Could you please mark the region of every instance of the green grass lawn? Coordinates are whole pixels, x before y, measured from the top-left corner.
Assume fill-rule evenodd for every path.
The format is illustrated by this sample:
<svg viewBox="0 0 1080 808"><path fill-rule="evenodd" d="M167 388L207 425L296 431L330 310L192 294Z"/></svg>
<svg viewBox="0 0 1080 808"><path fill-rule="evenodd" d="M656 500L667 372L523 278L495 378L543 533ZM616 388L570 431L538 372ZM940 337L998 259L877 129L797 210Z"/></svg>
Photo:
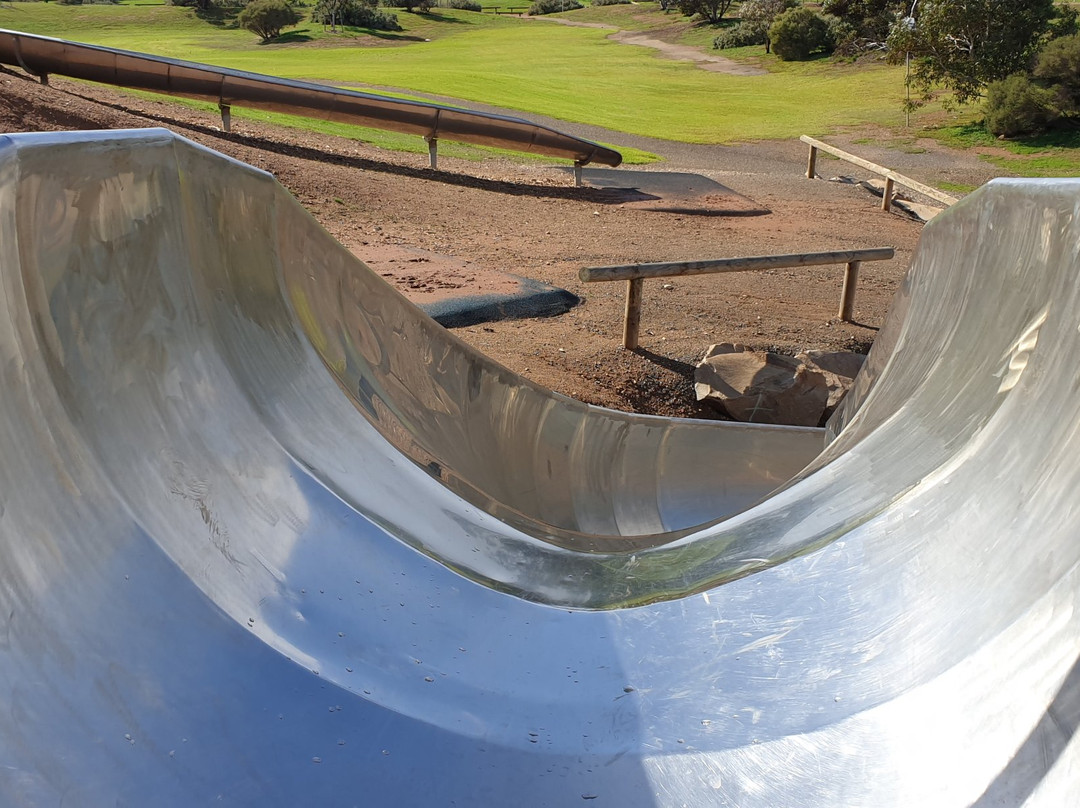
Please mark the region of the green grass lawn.
<svg viewBox="0 0 1080 808"><path fill-rule="evenodd" d="M398 13L404 29L391 39L363 40L325 33L319 25L303 23L289 38L311 37L301 44L259 46L256 36L225 24L210 24L187 9L164 6L62 6L40 3L15 3L0 11L0 24L6 27L288 77L327 80L343 84L381 85L472 100L517 110L603 126L614 130L691 142L714 143L827 134L834 127L866 121L894 125L900 118L901 73L892 67L854 68L821 61L752 78L717 74L661 58L649 50L609 42L603 30L571 27L498 15L439 9L432 15ZM620 5L591 10L625 13Z"/></svg>
<svg viewBox="0 0 1080 808"><path fill-rule="evenodd" d="M1025 177L1080 177L1080 132L1065 129L1017 139L1000 140L989 134L979 122L970 121L966 123L936 129L931 132L939 141L956 148L969 149L979 152L981 158L1009 171Z"/></svg>
<svg viewBox="0 0 1080 808"><path fill-rule="evenodd" d="M841 64L825 58L797 63L779 61L758 46L723 51L721 55L764 68L764 76L736 76L710 72L664 58L648 49L608 41L609 30L563 26L549 21L437 8L430 15L397 11L403 32L329 31L309 21L289 30L280 42L262 46L255 35L237 28L231 14L208 20L188 9L132 0L118 5L64 6L34 2L0 5L0 26L280 76L328 81L348 87L395 87L408 98L423 93L474 101L625 132L694 143L718 143L817 136L870 123L900 130L903 68L881 64ZM1073 157L1080 142L1046 139L1001 143L980 132L973 124L930 131L937 138L961 148L980 148L987 159L1011 171L1032 176L1080 174L1080 158ZM682 41L710 49L714 28L694 24L675 12L664 14L654 2L588 8L559 15L579 22L598 22L633 30L667 29ZM354 137L387 147L421 152L426 147L419 139L323 122L237 110L235 114ZM447 154L476 158L486 151L444 144ZM623 149L629 163L653 159L646 153ZM513 0L493 0L492 4L511 5Z"/></svg>

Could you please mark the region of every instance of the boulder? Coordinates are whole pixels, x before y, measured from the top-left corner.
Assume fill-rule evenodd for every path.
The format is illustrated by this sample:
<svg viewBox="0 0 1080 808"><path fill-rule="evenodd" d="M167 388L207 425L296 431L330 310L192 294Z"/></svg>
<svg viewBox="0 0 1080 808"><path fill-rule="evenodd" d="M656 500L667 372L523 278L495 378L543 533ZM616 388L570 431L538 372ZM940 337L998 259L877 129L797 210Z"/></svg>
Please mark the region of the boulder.
<svg viewBox="0 0 1080 808"><path fill-rule="evenodd" d="M727 343L711 346L695 372L695 390L698 401L709 401L735 420L756 423L819 426L829 398L829 389L824 375L795 358L767 352L750 351L741 345Z"/></svg>
<svg viewBox="0 0 1080 808"><path fill-rule="evenodd" d="M741 345L726 343L711 346L695 372L695 392L698 400L710 402L731 418L744 422L806 426L822 426L847 391L864 360L864 356L847 352L809 351L793 357L767 352L752 351Z"/></svg>
<svg viewBox="0 0 1080 808"><path fill-rule="evenodd" d="M854 379L866 359L865 355L842 351L833 352L817 351L808 351L797 355L796 359L802 362L812 370L819 372L824 376L829 390L829 396L824 417L830 416L850 387Z"/></svg>

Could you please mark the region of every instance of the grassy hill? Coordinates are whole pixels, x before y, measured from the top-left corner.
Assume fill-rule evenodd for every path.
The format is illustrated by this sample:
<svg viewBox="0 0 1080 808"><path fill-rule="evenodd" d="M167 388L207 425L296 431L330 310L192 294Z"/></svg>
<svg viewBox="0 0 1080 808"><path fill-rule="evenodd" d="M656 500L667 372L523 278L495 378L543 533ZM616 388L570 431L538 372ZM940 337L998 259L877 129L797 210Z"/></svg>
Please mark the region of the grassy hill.
<svg viewBox="0 0 1080 808"><path fill-rule="evenodd" d="M946 121L948 129L903 132L904 69L876 62L844 63L825 58L785 64L756 46L720 54L765 70L762 75L735 75L705 71L688 62L673 61L648 48L617 43L607 38L614 30L649 31L663 39L708 49L716 30L662 10L653 2L591 7L556 15L571 25L507 15L436 8L426 15L397 11L403 31L385 33L354 28L332 33L308 19L268 45L235 24L235 11L201 15L190 9L137 0L117 4L70 6L38 2L0 3L0 27L10 28L275 75L383 91L402 96L439 95L603 127L614 131L685 142L722 144L763 139L788 139L803 134L819 136L872 123L893 130L901 138L928 133L959 148L978 148L1003 168L1031 176L1080 174L1075 138L994 144L970 125L977 110L947 117L936 107L919 113L915 127ZM364 139L384 147L420 151L426 148L417 138L237 109L235 114ZM473 158L490 152L446 143L444 153ZM654 160L646 153L624 148L628 163ZM506 6L518 0L484 0L486 6Z"/></svg>
<svg viewBox="0 0 1080 808"><path fill-rule="evenodd" d="M715 143L827 133L837 126L870 122L891 125L900 121L899 101L903 90L902 73L893 67L839 65L823 60L792 66L770 61L765 76L737 76L703 71L688 63L669 60L648 49L608 41L609 30L563 26L548 21L436 8L431 15L398 13L404 32L329 34L310 21L285 33L286 44L259 45L257 37L236 27L230 19L205 20L186 8L129 4L73 6L39 3L15 3L0 10L0 26L293 78L325 80L342 85L382 86L450 96L636 134L697 143ZM611 11L612 24L622 23L625 6L590 8L589 20Z"/></svg>

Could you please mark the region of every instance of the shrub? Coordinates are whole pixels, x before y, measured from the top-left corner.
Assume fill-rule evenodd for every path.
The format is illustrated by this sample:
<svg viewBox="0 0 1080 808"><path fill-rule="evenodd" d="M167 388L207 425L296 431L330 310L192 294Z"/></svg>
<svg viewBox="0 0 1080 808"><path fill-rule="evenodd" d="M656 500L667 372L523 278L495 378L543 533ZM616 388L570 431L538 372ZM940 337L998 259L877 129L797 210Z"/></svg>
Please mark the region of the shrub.
<svg viewBox="0 0 1080 808"><path fill-rule="evenodd" d="M590 5L595 6L601 6L621 4L630 4L632 0L591 0Z"/></svg>
<svg viewBox="0 0 1080 808"><path fill-rule="evenodd" d="M301 17L294 7L284 0L254 0L241 11L237 19L239 26L258 35L266 42L280 35L282 29L288 26L295 25L301 21Z"/></svg>
<svg viewBox="0 0 1080 808"><path fill-rule="evenodd" d="M396 15L361 2L351 2L343 24L347 25L375 30L398 31L403 30Z"/></svg>
<svg viewBox="0 0 1080 808"><path fill-rule="evenodd" d="M825 18L805 7L797 7L786 12L777 18L770 28L769 34L774 52L782 61L806 60L814 53L831 50L832 44L829 34L829 23Z"/></svg>
<svg viewBox="0 0 1080 808"><path fill-rule="evenodd" d="M583 8L582 4L574 0L537 0L529 8L528 14L534 16L568 11Z"/></svg>
<svg viewBox="0 0 1080 808"><path fill-rule="evenodd" d="M765 23L743 21L725 29L714 39L713 44L714 49L720 49L767 44L769 27Z"/></svg>
<svg viewBox="0 0 1080 808"><path fill-rule="evenodd" d="M1059 106L1064 113L1073 114L1080 112L1080 36L1073 35L1053 40L1044 46L1038 54L1033 76L1052 86Z"/></svg>
<svg viewBox="0 0 1080 808"><path fill-rule="evenodd" d="M987 85L984 124L991 133L1008 137L1042 131L1058 116L1053 104L1053 91L1035 85L1026 75L1016 74Z"/></svg>
<svg viewBox="0 0 1080 808"><path fill-rule="evenodd" d="M482 7L480 3L475 0L441 0L440 5L446 8L464 10L478 12L482 11Z"/></svg>

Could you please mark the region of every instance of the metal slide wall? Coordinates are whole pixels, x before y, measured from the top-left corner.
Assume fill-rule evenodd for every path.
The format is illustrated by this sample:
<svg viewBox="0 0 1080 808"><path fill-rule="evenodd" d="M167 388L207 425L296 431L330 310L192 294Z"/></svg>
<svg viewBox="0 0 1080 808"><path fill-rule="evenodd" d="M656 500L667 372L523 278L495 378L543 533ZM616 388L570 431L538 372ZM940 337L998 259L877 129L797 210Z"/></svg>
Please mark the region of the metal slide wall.
<svg viewBox="0 0 1080 808"><path fill-rule="evenodd" d="M675 421L602 411L547 392L480 356L423 315L333 241L272 178L161 130L0 136L0 716L0 805L526 805L755 806L1068 805L1080 800L1077 533L1080 288L1076 288L1079 181L998 181L969 197L928 225L910 274L854 393L826 431Z"/></svg>

